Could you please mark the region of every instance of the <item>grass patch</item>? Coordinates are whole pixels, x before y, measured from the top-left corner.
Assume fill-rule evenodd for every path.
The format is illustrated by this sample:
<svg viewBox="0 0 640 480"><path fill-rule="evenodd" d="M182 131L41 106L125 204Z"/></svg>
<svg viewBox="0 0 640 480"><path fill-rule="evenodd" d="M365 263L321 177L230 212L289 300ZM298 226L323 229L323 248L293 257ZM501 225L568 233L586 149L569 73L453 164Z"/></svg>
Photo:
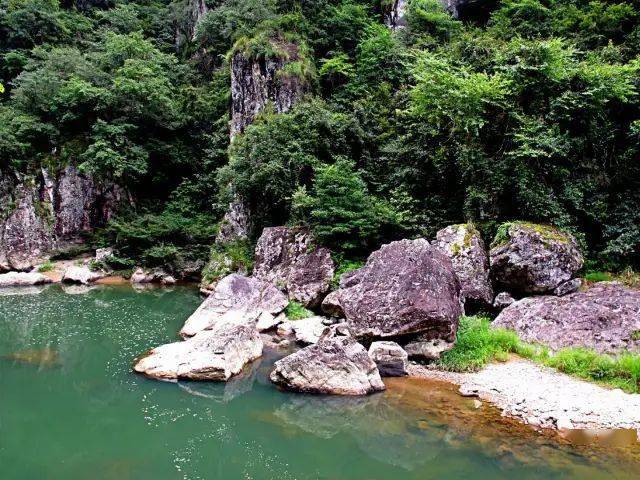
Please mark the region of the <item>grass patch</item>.
<svg viewBox="0 0 640 480"><path fill-rule="evenodd" d="M288 305L285 310L285 314L289 320L299 320L310 317L314 316L314 313L306 308L301 304L292 300Z"/></svg>
<svg viewBox="0 0 640 480"><path fill-rule="evenodd" d="M630 393L640 393L640 354L627 353L617 356L604 355L585 348L569 348L553 353L547 348L528 344L519 339L516 333L502 329L490 329L490 320L480 317L461 317L456 346L444 354L438 362L438 367L451 371L465 372L476 371L493 361L506 361L510 354L515 354L574 376L624 390Z"/></svg>
<svg viewBox="0 0 640 480"><path fill-rule="evenodd" d="M636 272L629 268L621 272L617 273L598 271L591 271L585 274L584 278L587 282L592 283L607 281L616 281L632 288L640 288L640 273Z"/></svg>
<svg viewBox="0 0 640 480"><path fill-rule="evenodd" d="M613 277L610 273L606 272L588 272L584 277L586 281L591 282L595 282L610 281L614 278Z"/></svg>
<svg viewBox="0 0 640 480"><path fill-rule="evenodd" d="M38 267L38 272L43 273L52 271L55 267L54 263L48 260L44 263Z"/></svg>
<svg viewBox="0 0 640 480"><path fill-rule="evenodd" d="M502 329L491 329L489 319L482 317L461 317L459 326L456 345L452 350L444 353L438 363L441 368L451 371L464 372L476 371L493 361L506 361L510 353L515 353L530 359L534 354L534 348L523 343L514 332Z"/></svg>

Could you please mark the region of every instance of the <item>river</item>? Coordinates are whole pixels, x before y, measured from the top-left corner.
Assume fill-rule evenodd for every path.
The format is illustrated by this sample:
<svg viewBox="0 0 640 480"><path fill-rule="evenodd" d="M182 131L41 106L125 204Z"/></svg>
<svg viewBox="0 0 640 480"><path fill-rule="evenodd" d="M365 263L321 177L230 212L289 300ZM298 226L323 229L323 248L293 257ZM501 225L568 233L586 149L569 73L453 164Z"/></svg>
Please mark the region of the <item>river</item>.
<svg viewBox="0 0 640 480"><path fill-rule="evenodd" d="M495 409L476 400L459 396L451 385L412 379L387 379L387 392L363 398L343 398L300 395L278 391L266 378L277 353L269 352L238 378L226 384L188 383L162 383L131 373L133 358L153 346L175 340L177 330L201 301L195 289L187 287L135 290L129 286L73 287L48 287L0 291L0 477L4 480L86 479L137 480L192 479L342 479L346 480L507 479L640 479L640 451L637 443L618 447L572 444L552 434L541 434L500 416Z"/></svg>

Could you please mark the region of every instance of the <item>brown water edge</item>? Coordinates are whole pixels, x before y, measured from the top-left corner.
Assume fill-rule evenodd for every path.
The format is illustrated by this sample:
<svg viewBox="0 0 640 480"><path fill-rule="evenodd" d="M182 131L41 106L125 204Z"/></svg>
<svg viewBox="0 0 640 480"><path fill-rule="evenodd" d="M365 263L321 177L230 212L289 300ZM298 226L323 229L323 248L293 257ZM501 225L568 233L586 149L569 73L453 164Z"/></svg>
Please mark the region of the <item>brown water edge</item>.
<svg viewBox="0 0 640 480"><path fill-rule="evenodd" d="M466 441L478 444L506 462L510 457L514 461L530 464L540 463L574 469L573 458L577 455L600 467L628 472L630 478L640 478L640 446L636 430L577 430L556 431L545 429L536 429L510 417L502 416L498 408L486 402L460 395L457 385L443 381L409 377L409 378L385 378L387 401L397 408L410 412L417 417L428 417L428 421L417 420L419 428L433 428L434 421L448 427L447 442L453 446L462 446Z"/></svg>

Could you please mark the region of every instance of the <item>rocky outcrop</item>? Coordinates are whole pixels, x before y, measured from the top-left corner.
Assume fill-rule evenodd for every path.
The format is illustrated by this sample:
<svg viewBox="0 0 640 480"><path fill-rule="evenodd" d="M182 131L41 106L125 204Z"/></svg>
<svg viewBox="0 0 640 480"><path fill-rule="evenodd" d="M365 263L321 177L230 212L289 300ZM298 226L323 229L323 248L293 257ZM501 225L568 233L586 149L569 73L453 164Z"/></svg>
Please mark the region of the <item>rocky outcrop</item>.
<svg viewBox="0 0 640 480"><path fill-rule="evenodd" d="M243 132L247 126L251 124L256 117L269 103L273 105L274 111L278 113L286 113L300 100L307 90L307 83L297 76L286 73L286 66L291 63L300 60L299 47L295 44L282 40L271 40L273 48L279 54L272 56L253 58L243 51L238 50L233 54L231 64L231 120L230 127L231 137Z"/></svg>
<svg viewBox="0 0 640 480"><path fill-rule="evenodd" d="M236 196L233 201L229 204L228 208L222 220L219 225L219 229L216 238L216 243L224 245L232 242L245 240L249 237L250 229L250 220L248 208L245 203L241 198Z"/></svg>
<svg viewBox="0 0 640 480"><path fill-rule="evenodd" d="M0 199L4 213L4 218L0 217L0 271L16 270L21 271L29 270L43 258L55 245L55 238L51 227L52 217L50 207L40 196L40 186L34 184L32 180L27 180L22 183L13 185L13 190Z"/></svg>
<svg viewBox="0 0 640 480"><path fill-rule="evenodd" d="M369 355L376 364L381 376L386 377L395 377L408 375L407 369L408 365L408 354L401 346L394 342L386 341L380 341L372 343L369 349Z"/></svg>
<svg viewBox="0 0 640 480"><path fill-rule="evenodd" d="M10 273L0 274L0 288L4 287L31 286L52 283L51 279L37 272L8 272Z"/></svg>
<svg viewBox="0 0 640 480"><path fill-rule="evenodd" d="M404 28L407 24L406 20L407 0L392 0L389 6L384 8L384 21L387 26L393 30Z"/></svg>
<svg viewBox="0 0 640 480"><path fill-rule="evenodd" d="M112 216L120 205L131 201L126 191L111 182L96 182L89 176L82 174L73 166L67 166L52 176L44 169L33 177L12 176L0 172L0 241L0 271L17 270L29 270L53 250L75 242L82 233L104 225Z"/></svg>
<svg viewBox="0 0 640 480"><path fill-rule="evenodd" d="M275 315L281 312L288 304L287 298L276 288L272 285L257 279L236 274L232 274L220 280L217 284L214 291L186 321L180 332L183 337L190 337L203 330L209 329L219 323L242 323L248 318L256 322L262 313L266 312Z"/></svg>
<svg viewBox="0 0 640 480"><path fill-rule="evenodd" d="M241 372L244 366L262 355L263 343L254 325L248 324L233 325L224 323L214 326L211 330L203 331L188 340L172 343L155 348L134 364L134 370L149 377L164 380L175 380L182 379L195 380L226 381Z"/></svg>
<svg viewBox="0 0 640 480"><path fill-rule="evenodd" d="M290 299L297 301L310 308L319 306L325 296L329 292L334 273L334 264L328 249L315 247L313 237L307 228L271 227L264 229L262 234L256 245L254 273L254 277L272 283L288 293Z"/></svg>
<svg viewBox="0 0 640 480"><path fill-rule="evenodd" d="M185 44L194 40L196 36L198 25L208 10L205 0L187 0L184 6L180 20L176 27L176 48L179 52Z"/></svg>
<svg viewBox="0 0 640 480"><path fill-rule="evenodd" d="M434 245L451 259L454 270L460 280L461 288L461 295L467 311L471 311L491 306L494 296L493 290L490 279L488 253L481 236L477 229L471 224L461 224L447 227L437 233Z"/></svg>
<svg viewBox="0 0 640 480"><path fill-rule="evenodd" d="M529 297L515 303L503 310L493 323L494 327L505 328L516 331L524 341L544 344L554 349L569 347L587 347L602 353L614 353L624 351L640 351L640 291L628 288L616 282L605 282L596 284L586 291L569 294L561 297L551 296Z"/></svg>
<svg viewBox="0 0 640 480"><path fill-rule="evenodd" d="M549 226L518 222L502 225L490 253L491 273L496 283L508 291L526 294L540 294L552 292L563 283L571 280L583 265L583 259L575 239L571 235Z"/></svg>
<svg viewBox="0 0 640 480"><path fill-rule="evenodd" d="M365 395L385 389L376 365L369 356L365 348L349 336L327 336L321 338L316 344L305 348L276 362L270 377L271 381L286 389L300 392L311 393L346 395Z"/></svg>
<svg viewBox="0 0 640 480"><path fill-rule="evenodd" d="M394 242L384 246L369 257L364 267L341 277L341 288L329 296L322 305L328 313L342 312L353 335L373 338L396 337L411 334L420 334L429 338L454 341L457 330L458 320L462 313L460 298L460 285L449 258L423 239Z"/></svg>
<svg viewBox="0 0 640 480"><path fill-rule="evenodd" d="M105 275L99 272L95 272L91 270L88 266L84 265L74 265L66 269L63 275L62 280L63 283L70 283L81 284L86 285L94 282L99 279Z"/></svg>

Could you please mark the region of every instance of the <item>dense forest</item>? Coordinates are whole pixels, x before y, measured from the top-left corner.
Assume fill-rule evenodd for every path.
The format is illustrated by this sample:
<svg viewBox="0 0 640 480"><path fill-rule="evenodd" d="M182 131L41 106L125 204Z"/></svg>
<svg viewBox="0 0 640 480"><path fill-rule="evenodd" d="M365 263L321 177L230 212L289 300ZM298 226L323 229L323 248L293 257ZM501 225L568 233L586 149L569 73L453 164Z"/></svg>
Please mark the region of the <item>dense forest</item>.
<svg viewBox="0 0 640 480"><path fill-rule="evenodd" d="M408 0L402 24L393 23L393 7L388 0L160 0L0 0L0 172L22 175L72 164L91 177L119 184L135 198L90 239L93 243L116 246L122 267L142 264L179 270L181 263L207 260L229 203L241 201L251 218L249 239L219 243L213 248L242 261L247 246L267 225L306 224L313 228L318 240L344 259L357 259L388 240L420 236L429 237L448 224L473 221L490 242L502 221L521 220L552 224L575 234L589 258L587 268L619 269L640 266L640 0L518 0L457 2L472 5L454 12L439 0ZM240 61L266 69L277 66L273 81L292 105L266 105L252 121L231 118L233 64Z"/></svg>

